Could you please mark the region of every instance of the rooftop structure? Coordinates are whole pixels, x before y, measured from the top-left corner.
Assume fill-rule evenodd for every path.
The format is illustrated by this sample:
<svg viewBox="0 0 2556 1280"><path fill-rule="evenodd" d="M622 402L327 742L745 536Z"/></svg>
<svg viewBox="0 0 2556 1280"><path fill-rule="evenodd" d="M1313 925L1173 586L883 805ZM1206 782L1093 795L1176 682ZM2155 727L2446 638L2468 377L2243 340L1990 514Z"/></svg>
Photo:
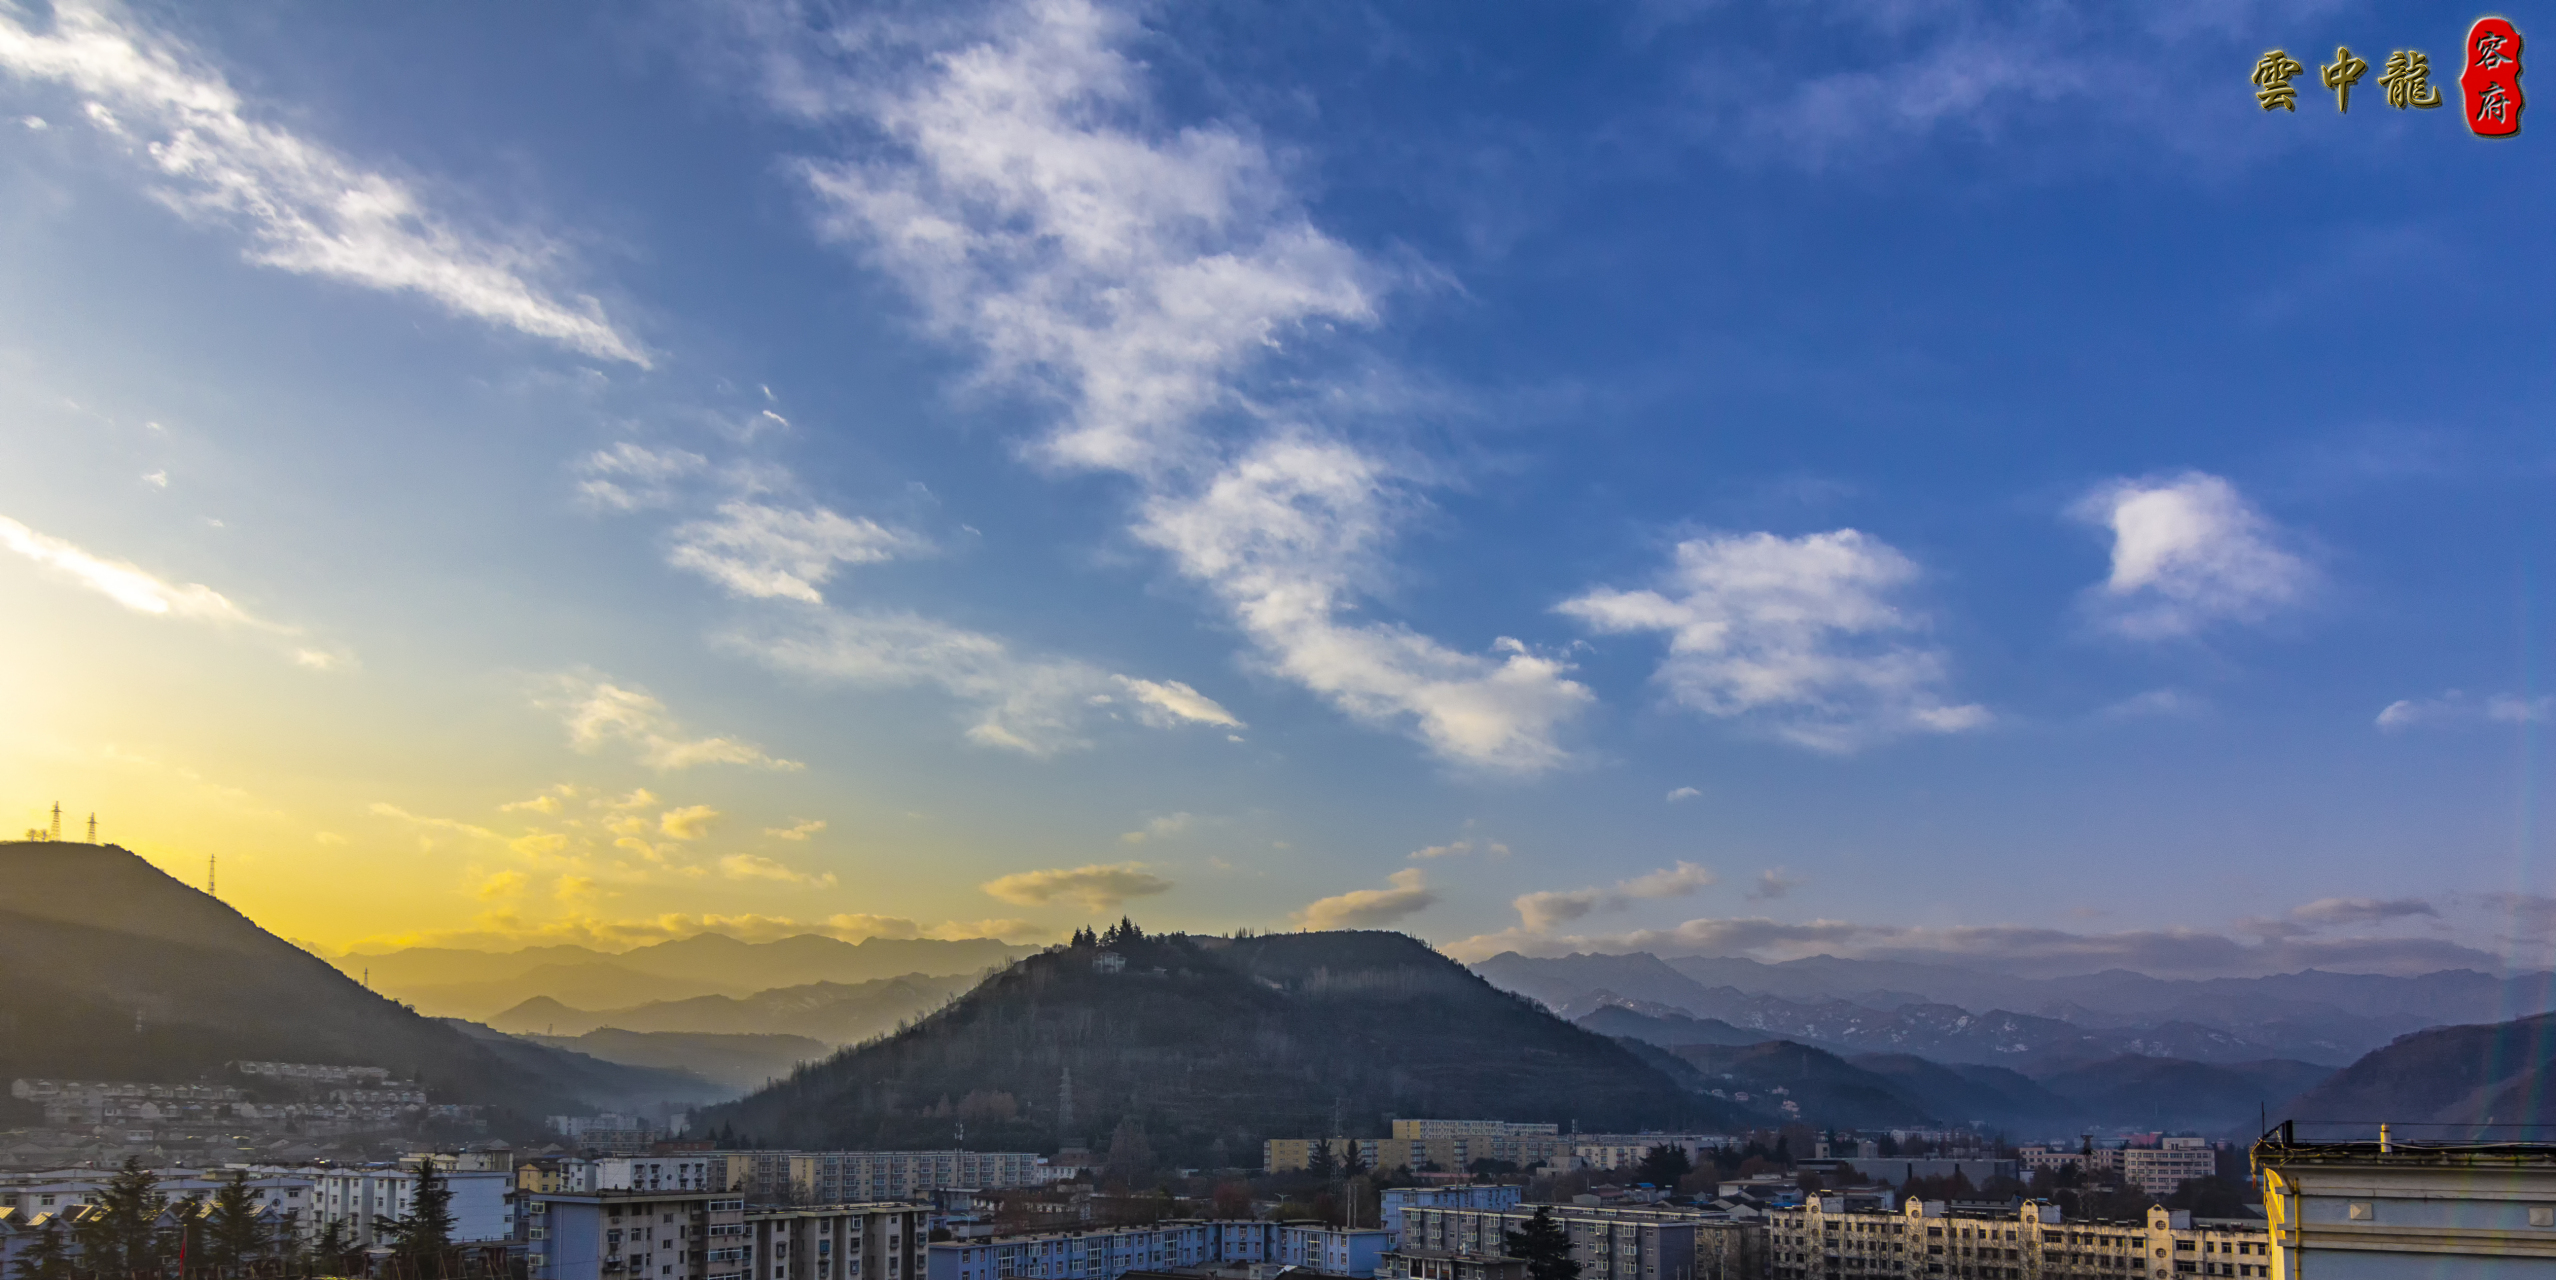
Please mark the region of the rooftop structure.
<svg viewBox="0 0 2556 1280"><path fill-rule="evenodd" d="M2297 1142L2287 1123L2255 1144L2250 1156L2262 1179L2271 1231L2273 1276L2285 1280L2352 1280L2373 1276L2450 1275L2485 1280L2505 1276L2556 1277L2556 1143L2412 1143L2391 1141L2384 1126L2377 1142Z"/></svg>

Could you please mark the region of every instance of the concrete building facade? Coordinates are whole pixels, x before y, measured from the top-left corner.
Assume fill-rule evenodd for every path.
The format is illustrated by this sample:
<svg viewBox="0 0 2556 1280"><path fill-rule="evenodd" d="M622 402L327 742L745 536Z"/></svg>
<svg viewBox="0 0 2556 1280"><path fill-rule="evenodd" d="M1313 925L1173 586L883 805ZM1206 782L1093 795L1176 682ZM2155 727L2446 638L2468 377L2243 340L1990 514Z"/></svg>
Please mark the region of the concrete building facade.
<svg viewBox="0 0 2556 1280"><path fill-rule="evenodd" d="M2140 1222L2065 1221L2055 1205L2031 1200L2012 1210L1963 1207L1909 1199L1896 1209L1848 1208L1845 1196L1817 1192L1798 1208L1778 1209L1769 1216L1768 1280L1820 1280L1938 1276L1982 1280L2110 1278L2114 1280L2164 1280L2181 1275L2259 1276L2269 1259L2265 1226L2257 1221L2195 1220L2187 1214L2153 1207Z"/></svg>
<svg viewBox="0 0 2556 1280"><path fill-rule="evenodd" d="M2478 1280L2556 1277L2556 1144L2474 1144L2296 1143L2283 1136L2257 1143L2250 1154L2262 1180L2271 1232L2270 1269L2255 1272L2281 1280L2353 1280L2416 1275Z"/></svg>

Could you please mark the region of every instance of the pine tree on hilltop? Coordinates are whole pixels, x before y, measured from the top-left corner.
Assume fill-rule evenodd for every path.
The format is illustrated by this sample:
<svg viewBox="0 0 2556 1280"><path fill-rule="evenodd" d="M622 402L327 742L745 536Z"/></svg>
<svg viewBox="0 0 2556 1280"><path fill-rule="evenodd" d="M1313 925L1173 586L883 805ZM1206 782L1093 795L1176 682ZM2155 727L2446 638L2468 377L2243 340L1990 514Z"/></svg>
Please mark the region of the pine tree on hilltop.
<svg viewBox="0 0 2556 1280"><path fill-rule="evenodd" d="M1508 1255L1527 1261L1530 1280L1578 1280L1582 1264L1574 1257L1567 1229L1553 1218L1550 1206L1538 1206L1534 1216L1522 1230L1504 1231L1504 1246Z"/></svg>

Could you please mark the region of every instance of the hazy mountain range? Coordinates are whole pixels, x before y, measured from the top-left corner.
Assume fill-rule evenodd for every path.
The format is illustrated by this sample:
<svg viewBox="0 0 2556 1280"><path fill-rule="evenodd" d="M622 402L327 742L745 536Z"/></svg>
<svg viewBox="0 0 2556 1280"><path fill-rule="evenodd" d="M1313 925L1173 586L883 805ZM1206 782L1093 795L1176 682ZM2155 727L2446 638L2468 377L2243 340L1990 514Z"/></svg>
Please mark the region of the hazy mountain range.
<svg viewBox="0 0 2556 1280"><path fill-rule="evenodd" d="M2488 1022L2556 1009L2556 974L2542 972L2503 978L2461 969L2408 978L2309 971L2251 979L2165 980L2119 970L2059 979L2018 979L1949 966L1816 957L1777 964L1730 958L1582 954L1544 960L1505 952L1473 967L1485 977L1576 1019L1609 1007L1653 1018L1692 1019L1724 1028L1680 1028L1703 1044L1781 1038L1845 1053L1911 1053L1944 1062L2001 1064L2028 1071L2053 1070L2127 1054L2224 1063L2285 1059L2340 1066L2409 1032L2452 1022ZM1636 1024L1619 1019L1605 1023L1613 1034L1636 1034Z"/></svg>
<svg viewBox="0 0 2556 1280"><path fill-rule="evenodd" d="M977 976L1038 948L1007 945L996 940L868 939L855 943L818 935L799 935L760 944L708 933L613 954L577 945L548 945L498 953L439 947L415 947L374 954L347 954L331 960L344 972L429 1014L485 1020L541 996L575 1009L617 1009L709 995L743 998L776 989L822 983L858 984L891 978Z"/></svg>

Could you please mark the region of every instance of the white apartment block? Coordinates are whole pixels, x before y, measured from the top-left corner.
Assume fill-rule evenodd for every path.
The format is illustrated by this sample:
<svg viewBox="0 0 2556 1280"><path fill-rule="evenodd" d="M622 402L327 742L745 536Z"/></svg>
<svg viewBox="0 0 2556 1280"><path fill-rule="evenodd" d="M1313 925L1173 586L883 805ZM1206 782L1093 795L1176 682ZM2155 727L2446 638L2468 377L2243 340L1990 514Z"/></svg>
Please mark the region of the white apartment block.
<svg viewBox="0 0 2556 1280"><path fill-rule="evenodd" d="M2007 1213L1948 1211L1944 1202L1905 1201L1899 1209L1846 1208L1847 1197L1819 1192L1800 1207L1777 1209L1769 1216L1768 1280L1815 1280L1852 1274L1871 1280L1938 1275L1996 1280L2094 1280L2169 1280L2177 1274L2267 1276L2268 1234L2260 1221L2193 1219L2188 1213L2152 1207L2141 1222L2065 1221L2056 1205L2032 1200Z"/></svg>
<svg viewBox="0 0 2556 1280"><path fill-rule="evenodd" d="M1113 1280L1129 1271L1228 1266L1296 1267L1333 1275L1373 1276L1393 1242L1391 1231L1249 1220L1175 1220L1142 1225L1007 1235L984 1240L932 1243L925 1280Z"/></svg>
<svg viewBox="0 0 2556 1280"><path fill-rule="evenodd" d="M383 1242L387 1221L407 1216L412 1210L417 1173L412 1169L389 1166L366 1166L350 1168L328 1167L274 1172L309 1179L311 1208L302 1220L304 1234L313 1238L330 1222L339 1223L350 1243L367 1247ZM491 1170L452 1170L441 1175L451 1191L451 1211L456 1221L452 1237L456 1243L503 1242L514 1236L511 1200L514 1178L510 1172Z"/></svg>
<svg viewBox="0 0 2556 1280"><path fill-rule="evenodd" d="M524 1234L531 1280L911 1280L921 1272L929 1207L912 1203L823 1205L752 1209L734 1193L629 1190L585 1193L532 1193L526 1197Z"/></svg>
<svg viewBox="0 0 2556 1280"><path fill-rule="evenodd" d="M1526 1227L1538 1209L1548 1208L1570 1237L1583 1280L1695 1280L1703 1214L1695 1210L1606 1208L1571 1205L1533 1206L1517 1204L1498 1209L1416 1206L1403 1209L1399 1248L1457 1255L1496 1256L1506 1254L1506 1233Z"/></svg>

